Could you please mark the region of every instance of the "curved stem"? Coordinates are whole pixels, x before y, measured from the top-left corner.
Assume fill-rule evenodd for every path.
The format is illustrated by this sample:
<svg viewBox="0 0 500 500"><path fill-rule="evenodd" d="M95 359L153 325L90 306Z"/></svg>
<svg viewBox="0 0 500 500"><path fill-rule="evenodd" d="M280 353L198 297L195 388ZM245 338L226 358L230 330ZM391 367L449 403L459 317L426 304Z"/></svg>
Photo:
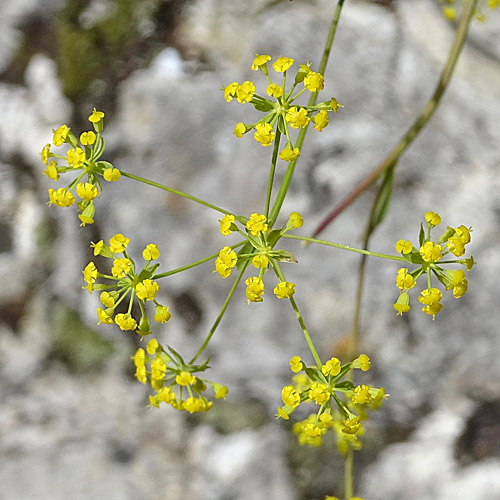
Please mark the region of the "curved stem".
<svg viewBox="0 0 500 500"><path fill-rule="evenodd" d="M408 262L404 257L378 253L362 249L355 248L348 246L314 238L287 234L282 237L287 238L301 240L306 242L322 244L328 246L366 255L386 259L396 261Z"/></svg>
<svg viewBox="0 0 500 500"><path fill-rule="evenodd" d="M122 171L120 171L122 176L126 177L163 190L190 200L194 202L216 211L223 214L232 215L232 213L222 208L196 197L175 189L139 176ZM244 224L248 221L246 218L235 215L235 218Z"/></svg>
<svg viewBox="0 0 500 500"><path fill-rule="evenodd" d="M477 4L478 0L469 0L465 6L459 26L456 32L455 38L446 63L434 92L432 96L425 106L421 113L406 133L382 162L344 199L326 216L313 233L313 236L317 236L346 208L377 180L381 174L391 167L396 167L400 157L406 150L425 126L434 114L449 83L452 76L459 56L467 37L469 26Z"/></svg>
<svg viewBox="0 0 500 500"><path fill-rule="evenodd" d="M193 268L199 265L211 260L215 258L220 254L217 252L204 258L184 266L177 268L176 269L159 274L154 275L151 279L158 279L176 274L183 271ZM240 247L247 241L243 241L238 243L231 246L230 248L234 249Z"/></svg>
<svg viewBox="0 0 500 500"><path fill-rule="evenodd" d="M290 162L286 171L280 188L269 217L271 228L276 220L281 209L290 184L293 176L297 160ZM335 36L343 5L345 0L338 0L338 1L325 45L321 61L318 70L319 73L324 74L330 54ZM297 140L294 146L301 150L308 129L308 125L301 129L298 135ZM316 92L311 94L308 104L308 106L315 106L319 94Z"/></svg>
<svg viewBox="0 0 500 500"><path fill-rule="evenodd" d="M315 347L301 314L299 309L292 295L289 299L297 318L304 335L307 344L316 363L317 367L321 370L322 364L321 359ZM273 261L273 268L276 274L281 281L286 281L285 277L277 261Z"/></svg>
<svg viewBox="0 0 500 500"><path fill-rule="evenodd" d="M200 347L194 356L191 360L189 364L193 364L196 360L203 352L207 346L221 321L224 314L228 306L245 271L248 266L250 261L247 261L244 266L239 273L238 277L233 284L217 317L202 345Z"/></svg>

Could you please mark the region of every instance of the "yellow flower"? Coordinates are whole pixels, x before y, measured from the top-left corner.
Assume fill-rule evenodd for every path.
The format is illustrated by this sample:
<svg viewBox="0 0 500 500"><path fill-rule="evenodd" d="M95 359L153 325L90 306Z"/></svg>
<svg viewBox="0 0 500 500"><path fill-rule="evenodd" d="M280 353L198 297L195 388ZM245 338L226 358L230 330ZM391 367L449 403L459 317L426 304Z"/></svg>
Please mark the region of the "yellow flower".
<svg viewBox="0 0 500 500"><path fill-rule="evenodd" d="M113 263L111 271L112 275L117 278L121 278L125 277L127 273L131 270L132 264L131 266L131 261L127 258L116 258Z"/></svg>
<svg viewBox="0 0 500 500"><path fill-rule="evenodd" d="M214 389L216 399L225 399L228 393L228 387L218 383L213 383L213 391Z"/></svg>
<svg viewBox="0 0 500 500"><path fill-rule="evenodd" d="M137 297L141 300L148 300L153 301L156 297L156 295L159 290L159 286L158 283L150 279L146 279L141 282L137 284L135 288Z"/></svg>
<svg viewBox="0 0 500 500"><path fill-rule="evenodd" d="M436 262L440 260L442 256L442 246L431 241L427 241L421 246L420 251L421 256L424 261L429 263Z"/></svg>
<svg viewBox="0 0 500 500"><path fill-rule="evenodd" d="M156 244L151 243L146 246L142 253L143 259L149 261L158 259L160 255L160 252Z"/></svg>
<svg viewBox="0 0 500 500"><path fill-rule="evenodd" d="M79 197L87 201L91 201L97 197L98 193L97 187L90 183L79 183L76 187L76 192Z"/></svg>
<svg viewBox="0 0 500 500"><path fill-rule="evenodd" d="M187 411L192 414L192 413L201 411L203 407L203 403L200 399L192 397L189 397L183 404L183 408Z"/></svg>
<svg viewBox="0 0 500 500"><path fill-rule="evenodd" d="M88 120L93 123L97 123L99 122L103 119L105 115L103 112L95 110L97 109L95 108L94 108L92 113L89 117Z"/></svg>
<svg viewBox="0 0 500 500"><path fill-rule="evenodd" d="M42 161L47 166L49 157L52 156L50 149L51 146L48 142L43 148L41 152L40 153Z"/></svg>
<svg viewBox="0 0 500 500"><path fill-rule="evenodd" d="M109 182L115 182L119 180L121 176L121 173L119 169L112 167L111 167L104 170L103 175L104 179Z"/></svg>
<svg viewBox="0 0 500 500"><path fill-rule="evenodd" d="M230 214L225 214L220 221L220 231L223 235L227 236L227 235L231 234L232 231L231 226L234 224L235 220L235 216Z"/></svg>
<svg viewBox="0 0 500 500"><path fill-rule="evenodd" d="M103 291L100 295L100 300L102 304L108 308L109 308L113 307L115 303L115 299L114 298L109 292L105 291Z"/></svg>
<svg viewBox="0 0 500 500"><path fill-rule="evenodd" d="M295 291L295 285L296 284L285 281L284 282L280 282L275 288L274 290L274 294L280 299L290 298L294 295Z"/></svg>
<svg viewBox="0 0 500 500"><path fill-rule="evenodd" d="M73 166L73 168L80 168L83 164L85 161L85 153L81 148L77 147L72 149L68 150L67 155L67 159L68 165Z"/></svg>
<svg viewBox="0 0 500 500"><path fill-rule="evenodd" d="M315 123L314 127L316 130L321 131L328 125L329 121L328 113L324 110L320 110L313 118L310 119Z"/></svg>
<svg viewBox="0 0 500 500"><path fill-rule="evenodd" d="M269 258L265 255L255 255L252 260L252 264L258 269L267 267L269 263Z"/></svg>
<svg viewBox="0 0 500 500"><path fill-rule="evenodd" d="M80 141L82 145L89 145L89 146L94 144L96 140L96 136L94 132L93 131L89 131L87 132L83 132L80 136Z"/></svg>
<svg viewBox="0 0 500 500"><path fill-rule="evenodd" d="M310 70L304 78L304 84L305 88L311 92L316 92L320 91L324 89L324 76L319 73L314 72Z"/></svg>
<svg viewBox="0 0 500 500"><path fill-rule="evenodd" d="M54 160L48 164L46 170L42 173L45 174L49 178L52 180L56 181L60 178L57 168L57 162Z"/></svg>
<svg viewBox="0 0 500 500"><path fill-rule="evenodd" d="M293 356L289 362L291 370L295 373L297 373L302 370L302 361L300 357L298 356Z"/></svg>
<svg viewBox="0 0 500 500"><path fill-rule="evenodd" d="M65 188L60 188L56 190L52 189L48 190L49 195L50 203L60 207L69 207L75 203L75 198L72 193Z"/></svg>
<svg viewBox="0 0 500 500"><path fill-rule="evenodd" d="M425 219L430 225L435 226L439 225L441 222L441 218L438 213L432 212L430 211L425 214Z"/></svg>
<svg viewBox="0 0 500 500"><path fill-rule="evenodd" d="M269 55L260 55L256 54L256 56L253 61L251 68L254 72L258 70L260 66L264 65L267 61L271 60L271 56Z"/></svg>
<svg viewBox="0 0 500 500"><path fill-rule="evenodd" d="M362 417L358 416L347 420L344 420L343 423L344 426L341 431L347 434L357 434L360 430L361 432L362 427L360 422L361 418Z"/></svg>
<svg viewBox="0 0 500 500"><path fill-rule="evenodd" d="M298 129L307 125L309 121L309 118L306 109L302 107L300 108L293 106L286 112L285 118L292 128Z"/></svg>
<svg viewBox="0 0 500 500"><path fill-rule="evenodd" d="M293 386L285 386L282 390L282 397L283 403L287 406L295 407L299 406L300 402L300 396L299 394Z"/></svg>
<svg viewBox="0 0 500 500"><path fill-rule="evenodd" d="M410 289L414 287L416 283L412 275L408 273L408 269L404 268L400 268L397 273L396 282L397 287L401 289L401 290Z"/></svg>
<svg viewBox="0 0 500 500"><path fill-rule="evenodd" d="M185 371L181 371L176 377L176 380L177 384L182 386L193 385L196 381L196 377L189 372Z"/></svg>
<svg viewBox="0 0 500 500"><path fill-rule="evenodd" d="M287 147L279 153L279 157L284 161L290 162L296 160L300 155L300 151L297 147L293 149Z"/></svg>
<svg viewBox="0 0 500 500"><path fill-rule="evenodd" d="M413 247L412 243L408 240L406 240L400 239L396 244L396 251L405 255L411 253Z"/></svg>
<svg viewBox="0 0 500 500"><path fill-rule="evenodd" d="M303 226L303 218L300 213L296 212L292 212L290 215L290 220L295 228L299 228Z"/></svg>
<svg viewBox="0 0 500 500"><path fill-rule="evenodd" d="M159 346L157 339L151 339L148 343L146 349L149 355L153 355L157 350Z"/></svg>
<svg viewBox="0 0 500 500"><path fill-rule="evenodd" d="M293 64L294 63L294 59L286 57L279 57L273 64L273 69L277 72L282 72L280 73L287 71Z"/></svg>
<svg viewBox="0 0 500 500"><path fill-rule="evenodd" d="M255 140L261 144L264 147L270 146L274 140L275 134L272 127L269 123L260 123L255 126L256 131L254 135Z"/></svg>
<svg viewBox="0 0 500 500"><path fill-rule="evenodd" d="M231 102L236 96L236 92L237 92L239 86L238 82L232 82L231 84L227 85L224 89L224 96L227 102Z"/></svg>
<svg viewBox="0 0 500 500"><path fill-rule="evenodd" d="M353 361L353 368L360 369L363 371L367 371L370 369L371 363L370 358L365 354L361 354L358 358Z"/></svg>
<svg viewBox="0 0 500 500"><path fill-rule="evenodd" d="M330 393L326 385L318 382L313 383L309 392L309 399L314 400L316 404L321 405L327 402L330 398Z"/></svg>
<svg viewBox="0 0 500 500"><path fill-rule="evenodd" d="M419 300L425 306L421 310L428 315L432 315L434 320L436 314L442 309L442 304L439 303L442 297L441 290L434 288L422 290Z"/></svg>
<svg viewBox="0 0 500 500"><path fill-rule="evenodd" d="M242 138L245 133L247 132L247 128L245 124L241 122L238 122L234 128L233 133L236 137L241 138Z"/></svg>
<svg viewBox="0 0 500 500"><path fill-rule="evenodd" d="M157 305L155 309L154 321L161 323L165 323L166 322L171 318L171 314L169 312L169 307L161 306L162 305Z"/></svg>
<svg viewBox="0 0 500 500"><path fill-rule="evenodd" d="M258 213L252 213L250 218L246 224L247 229L249 230L251 234L255 236L259 236L262 232L265 233L268 231L268 224L266 223L267 219L266 216Z"/></svg>
<svg viewBox="0 0 500 500"><path fill-rule="evenodd" d="M393 308L397 311L397 315L401 315L404 313L408 312L410 309L409 300L409 296L407 292L406 291L402 293L400 293L400 295L397 301L393 306Z"/></svg>
<svg viewBox="0 0 500 500"><path fill-rule="evenodd" d="M65 142L70 131L70 128L65 125L61 125L58 129L54 131L53 138L53 144L56 146L60 146Z"/></svg>
<svg viewBox="0 0 500 500"><path fill-rule="evenodd" d="M266 89L266 93L270 96L274 98L278 98L282 96L284 92L284 90L282 86L274 83L270 83L267 87Z"/></svg>
<svg viewBox="0 0 500 500"><path fill-rule="evenodd" d="M369 387L365 385L359 386L359 385L354 389L354 393L352 396L352 403L361 405L370 403L372 397L370 393Z"/></svg>
<svg viewBox="0 0 500 500"><path fill-rule="evenodd" d="M339 110L337 109L345 107L342 104L337 101L337 99L332 97L330 104L331 107L335 114Z"/></svg>
<svg viewBox="0 0 500 500"><path fill-rule="evenodd" d="M244 81L238 88L236 92L236 97L237 101L241 103L250 102L252 98L255 93L256 88L252 81Z"/></svg>
<svg viewBox="0 0 500 500"><path fill-rule="evenodd" d="M110 251L113 253L121 253L126 249L128 245L130 240L122 234L121 233L117 233L110 239L109 244Z"/></svg>
<svg viewBox="0 0 500 500"><path fill-rule="evenodd" d="M133 330L137 329L137 323L134 318L131 317L131 315L127 313L128 314L117 314L115 317L115 323L119 326L122 331Z"/></svg>
<svg viewBox="0 0 500 500"><path fill-rule="evenodd" d="M113 324L113 320L111 316L104 310L101 308L97 308L98 324L102 323L105 324Z"/></svg>
<svg viewBox="0 0 500 500"><path fill-rule="evenodd" d="M246 296L249 302L263 302L262 296L264 293L264 283L260 278L256 277L251 277L246 280L245 283L247 286L246 292Z"/></svg>
<svg viewBox="0 0 500 500"><path fill-rule="evenodd" d="M326 376L330 375L335 376L339 374L341 370L341 363L339 359L335 357L333 357L325 363L322 367L321 372Z"/></svg>

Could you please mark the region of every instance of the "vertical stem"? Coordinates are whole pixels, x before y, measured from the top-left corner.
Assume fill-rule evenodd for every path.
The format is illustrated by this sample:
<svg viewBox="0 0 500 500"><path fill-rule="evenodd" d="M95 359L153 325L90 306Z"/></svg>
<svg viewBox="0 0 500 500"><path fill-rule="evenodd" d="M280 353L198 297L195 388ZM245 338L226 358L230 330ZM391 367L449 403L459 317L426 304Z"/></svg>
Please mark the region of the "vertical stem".
<svg viewBox="0 0 500 500"><path fill-rule="evenodd" d="M350 500L353 496L353 490L354 492L353 483L353 450L349 445L345 460L345 500Z"/></svg>
<svg viewBox="0 0 500 500"><path fill-rule="evenodd" d="M278 126L276 128L276 134L274 144L273 154L272 158L268 184L266 199L265 215L268 219L269 213L272 191L274 180L276 166L280 140L281 138L281 133Z"/></svg>

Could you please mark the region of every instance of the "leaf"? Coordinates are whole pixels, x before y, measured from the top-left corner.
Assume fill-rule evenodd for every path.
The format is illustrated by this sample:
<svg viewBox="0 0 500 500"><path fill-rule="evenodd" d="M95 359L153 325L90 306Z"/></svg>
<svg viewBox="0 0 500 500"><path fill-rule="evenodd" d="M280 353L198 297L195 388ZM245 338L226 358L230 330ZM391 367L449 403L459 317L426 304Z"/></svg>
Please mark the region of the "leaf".
<svg viewBox="0 0 500 500"><path fill-rule="evenodd" d="M281 236L281 230L279 229L274 229L265 235L265 237L267 242L272 249L275 245L280 238Z"/></svg>
<svg viewBox="0 0 500 500"><path fill-rule="evenodd" d="M425 240L425 232L423 226L423 224L422 223L420 227L419 238L419 242L420 246L422 246Z"/></svg>
<svg viewBox="0 0 500 500"><path fill-rule="evenodd" d="M351 381L344 381L337 384L335 384L335 387L343 389L352 390L353 390L355 386L354 385Z"/></svg>

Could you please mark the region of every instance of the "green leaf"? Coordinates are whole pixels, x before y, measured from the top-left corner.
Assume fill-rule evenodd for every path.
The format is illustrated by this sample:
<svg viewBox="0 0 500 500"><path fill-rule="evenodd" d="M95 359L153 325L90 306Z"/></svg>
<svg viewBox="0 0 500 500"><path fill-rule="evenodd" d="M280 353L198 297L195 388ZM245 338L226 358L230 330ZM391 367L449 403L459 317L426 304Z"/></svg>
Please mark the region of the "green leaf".
<svg viewBox="0 0 500 500"><path fill-rule="evenodd" d="M425 240L425 232L423 226L423 224L422 223L420 227L419 238L419 245L422 246Z"/></svg>
<svg viewBox="0 0 500 500"><path fill-rule="evenodd" d="M278 119L277 124L278 122L278 128L282 135L286 136L286 126L284 121L283 116L279 116Z"/></svg>
<svg viewBox="0 0 500 500"><path fill-rule="evenodd" d="M326 381L321 371L320 373L317 368L310 368L306 367L305 366L304 371L309 378L311 380L315 382L323 383L327 382Z"/></svg>
<svg viewBox="0 0 500 500"><path fill-rule="evenodd" d="M335 387L348 390L352 390L355 388L354 384L350 381L344 381L337 384L335 384Z"/></svg>
<svg viewBox="0 0 500 500"><path fill-rule="evenodd" d="M280 238L281 236L281 229L274 229L269 232L269 233L265 234L266 241L271 248L274 248L275 245Z"/></svg>

